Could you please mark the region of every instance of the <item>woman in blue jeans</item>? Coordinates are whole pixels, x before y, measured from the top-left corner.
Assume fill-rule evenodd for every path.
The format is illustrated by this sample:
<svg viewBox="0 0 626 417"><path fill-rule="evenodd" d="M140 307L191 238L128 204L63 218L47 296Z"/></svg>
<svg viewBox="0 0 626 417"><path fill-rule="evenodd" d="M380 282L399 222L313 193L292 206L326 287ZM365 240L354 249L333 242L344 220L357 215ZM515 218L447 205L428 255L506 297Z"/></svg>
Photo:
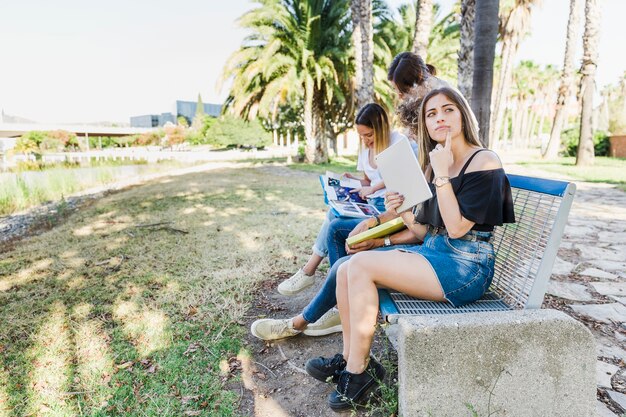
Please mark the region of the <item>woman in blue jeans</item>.
<svg viewBox="0 0 626 417"><path fill-rule="evenodd" d="M254 322L251 327L251 331L254 336L264 340L275 340L295 336L301 333L311 336L320 336L341 331L341 322L333 307L337 304L336 295L336 280L338 267L350 258L352 254L367 250L383 251L413 246L418 241L410 230L404 230L385 238L372 239L349 248L346 245L346 239L350 236L372 227L376 226L377 221L374 217L363 220L357 219L337 218L329 224L327 248L329 260L332 266L323 284L314 297L303 310L301 314L289 319L261 319ZM383 213L380 218L383 222L394 217L393 213Z"/></svg>
<svg viewBox="0 0 626 417"><path fill-rule="evenodd" d="M366 403L385 375L385 370L370 354L378 312L378 287L393 289L414 297L435 301L447 301L457 306L473 302L481 297L490 285L494 273L495 255L490 240L494 226L515 221L510 186L497 154L482 148L478 138L477 122L467 102L460 93L449 88L441 88L432 91L424 97L418 120L418 143L420 147L420 163L430 183L434 196L413 213L407 212L400 214L409 231L424 244L382 253L375 251L362 252L341 263L336 270L336 295L343 329L343 351L330 358L318 357L307 362L306 369L311 376L322 381L332 379L338 384L328 399L329 406L335 411L347 410L357 405ZM398 193L388 192L386 198L387 213L394 213L404 200Z"/></svg>
<svg viewBox="0 0 626 417"><path fill-rule="evenodd" d="M361 140L357 164L357 170L363 173L363 178L358 178L349 173L343 174L347 177L360 181L361 187L358 191L360 197L367 200L370 204L375 206L380 212L384 212L384 197L385 187L376 165L375 158L382 150L406 137L400 133L391 131L387 114L381 106L375 103L369 103L361 108L357 114L355 121L355 126ZM312 248L312 253L304 266L289 278L279 284L278 289L279 294L290 296L298 293L312 285L315 281L314 276L318 266L328 254L328 232L330 223L338 217L329 209L318 234L315 243Z"/></svg>

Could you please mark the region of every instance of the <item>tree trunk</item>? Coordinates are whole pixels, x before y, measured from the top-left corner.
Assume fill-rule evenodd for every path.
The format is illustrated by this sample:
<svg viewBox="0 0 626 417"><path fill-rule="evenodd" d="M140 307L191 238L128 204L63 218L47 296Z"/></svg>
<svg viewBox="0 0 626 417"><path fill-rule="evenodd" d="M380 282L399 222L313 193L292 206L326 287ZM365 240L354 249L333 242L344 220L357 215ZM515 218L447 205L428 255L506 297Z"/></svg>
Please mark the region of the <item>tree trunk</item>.
<svg viewBox="0 0 626 417"><path fill-rule="evenodd" d="M458 87L461 92L469 102L471 102L472 82L473 78L474 40L475 4L475 0L462 0L461 9L460 47L458 55Z"/></svg>
<svg viewBox="0 0 626 417"><path fill-rule="evenodd" d="M278 146L278 133L276 129L274 129L272 130L273 140L273 144L274 146Z"/></svg>
<svg viewBox="0 0 626 417"><path fill-rule="evenodd" d="M542 157L546 159L553 159L557 157L561 141L560 136L566 117L566 107L568 99L572 93L572 87L574 84L574 58L576 46L576 35L578 31L581 0L570 0L570 9L567 30L567 34L563 67L556 105L555 113L549 141L545 151Z"/></svg>
<svg viewBox="0 0 626 417"><path fill-rule="evenodd" d="M518 148L519 140L521 136L521 128L524 109L523 109L521 100L517 100L516 109L513 121L512 122L512 148Z"/></svg>
<svg viewBox="0 0 626 417"><path fill-rule="evenodd" d="M306 139L305 154L305 162L315 164L328 162L328 153L327 142L324 130L323 93L313 86L312 80L306 90L311 93L306 94L305 100L304 111L305 135Z"/></svg>
<svg viewBox="0 0 626 417"><path fill-rule="evenodd" d="M516 0L501 29L501 36L503 44L502 49L502 58L498 88L494 99L493 116L490 135L492 142L496 142L499 138L499 133L500 121L504 113L504 109L509 95L508 91L511 83L514 61L519 45L520 40L526 33L530 24L531 5L538 0Z"/></svg>
<svg viewBox="0 0 626 417"><path fill-rule="evenodd" d="M498 87L494 95L493 118L491 122L491 126L492 130L490 136L493 143L499 141L501 121L506 107L507 97L511 82L513 67L513 61L517 48L517 39L506 39L503 41L502 52L502 59Z"/></svg>
<svg viewBox="0 0 626 417"><path fill-rule="evenodd" d="M585 28L583 38L583 58L581 87L583 91L582 96L582 103L580 133L579 143L576 161L576 166L581 166L592 165L594 161L594 155L593 132L591 127L593 110L593 97L595 90L595 74L597 66L598 54L598 48L600 29L600 8L598 4L599 0L586 0L585 7Z"/></svg>
<svg viewBox="0 0 626 417"><path fill-rule="evenodd" d="M429 36L432 28L433 12L433 0L418 0L416 10L416 20L415 33L413 43L413 52L421 56L426 62L427 56L427 49L429 41Z"/></svg>
<svg viewBox="0 0 626 417"><path fill-rule="evenodd" d="M480 139L483 145L488 148L490 144L489 133L490 108L493 83L493 67L498 29L498 18L499 0L476 0L475 41L471 107L477 118L479 126Z"/></svg>
<svg viewBox="0 0 626 417"><path fill-rule="evenodd" d="M371 0L351 0L351 7L353 26L353 43L355 51L355 71L356 93L356 99L357 109L374 100L374 67L373 63L374 57L372 15L372 4Z"/></svg>

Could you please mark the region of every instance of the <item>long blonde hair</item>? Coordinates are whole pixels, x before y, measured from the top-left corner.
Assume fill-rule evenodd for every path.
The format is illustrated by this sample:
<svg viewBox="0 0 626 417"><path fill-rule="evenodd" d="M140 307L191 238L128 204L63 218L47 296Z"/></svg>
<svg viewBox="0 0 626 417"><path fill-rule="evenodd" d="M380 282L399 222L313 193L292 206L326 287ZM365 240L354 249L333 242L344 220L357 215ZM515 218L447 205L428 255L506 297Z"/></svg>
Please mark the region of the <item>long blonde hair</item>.
<svg viewBox="0 0 626 417"><path fill-rule="evenodd" d="M479 140L478 127L478 122L467 101L461 93L450 87L442 87L431 91L425 95L420 107L418 125L416 134L419 147L419 162L423 171L425 171L429 162L429 154L437 144L430 136L427 129L425 117L426 109L426 103L434 96L441 94L445 96L454 103L461 113L462 131L466 143L479 147L483 147Z"/></svg>
<svg viewBox="0 0 626 417"><path fill-rule="evenodd" d="M376 155L383 151L389 146L390 140L390 129L389 120L386 112L383 107L375 103L368 103L361 108L358 112L355 121L355 125L362 125L373 129L374 133L374 151ZM361 141L359 141L359 150L361 145Z"/></svg>

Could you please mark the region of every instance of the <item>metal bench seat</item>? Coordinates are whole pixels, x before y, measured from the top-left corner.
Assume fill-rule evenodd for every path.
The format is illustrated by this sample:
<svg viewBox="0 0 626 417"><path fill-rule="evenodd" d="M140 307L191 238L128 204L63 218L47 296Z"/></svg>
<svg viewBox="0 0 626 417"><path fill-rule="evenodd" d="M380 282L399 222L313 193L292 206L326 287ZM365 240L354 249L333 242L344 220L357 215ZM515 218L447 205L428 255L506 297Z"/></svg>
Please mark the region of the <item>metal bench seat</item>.
<svg viewBox="0 0 626 417"><path fill-rule="evenodd" d="M446 302L436 302L416 299L401 293L379 289L380 310L386 321L394 323L400 315L435 315L474 312L499 311L518 309L535 309L541 306L569 212L572 204L576 188L574 183L515 175L508 175L512 190L516 222L495 228L492 240L496 255L494 278L488 292L479 301L457 308Z"/></svg>

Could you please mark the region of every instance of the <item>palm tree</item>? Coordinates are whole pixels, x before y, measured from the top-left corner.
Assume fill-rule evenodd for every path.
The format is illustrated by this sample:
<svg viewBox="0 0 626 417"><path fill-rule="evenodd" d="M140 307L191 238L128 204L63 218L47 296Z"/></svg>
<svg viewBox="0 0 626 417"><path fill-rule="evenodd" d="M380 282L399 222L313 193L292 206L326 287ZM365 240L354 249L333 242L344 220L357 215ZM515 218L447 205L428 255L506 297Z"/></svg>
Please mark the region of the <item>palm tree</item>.
<svg viewBox="0 0 626 417"><path fill-rule="evenodd" d="M494 112L492 116L490 137L493 143L499 140L501 124L506 106L506 99L511 81L514 59L521 41L523 37L527 34L530 24L531 7L541 0L510 0L513 2L512 7L503 8L501 15L501 22L499 30L502 43L502 50L501 55L502 59L498 86L494 100Z"/></svg>
<svg viewBox="0 0 626 417"><path fill-rule="evenodd" d="M490 143L489 132L489 126L491 98L493 83L493 67L498 30L498 18L499 0L476 0L475 17L474 68L472 85L471 104L472 109L478 120L479 126L480 140L485 147L489 147Z"/></svg>
<svg viewBox="0 0 626 417"><path fill-rule="evenodd" d="M426 62L427 56L427 50L429 42L429 37L433 22L433 0L418 0L417 3L415 25L415 31L413 45L413 52L421 56Z"/></svg>
<svg viewBox="0 0 626 417"><path fill-rule="evenodd" d="M581 108L581 116L580 135L576 161L576 166L581 166L592 165L594 161L594 150L592 126L593 102L593 97L595 90L595 74L597 66L601 15L598 0L586 0L585 5L585 26L583 38L582 78L581 83Z"/></svg>
<svg viewBox="0 0 626 417"><path fill-rule="evenodd" d="M556 105L552 128L548 144L542 156L543 158L552 159L556 158L560 147L560 136L566 116L566 106L568 98L572 95L575 77L574 70L574 58L576 46L576 36L578 31L581 0L570 0L570 7L568 23L563 67Z"/></svg>
<svg viewBox="0 0 626 417"><path fill-rule="evenodd" d="M351 0L351 13L353 25L353 41L355 56L355 86L357 108L360 108L373 100L374 94L374 51L373 38L372 15L372 0Z"/></svg>
<svg viewBox="0 0 626 417"><path fill-rule="evenodd" d="M224 107L239 115L250 118L257 116L273 119L282 103L302 102L306 144L305 153L307 163L327 162L328 158L327 137L325 118L326 110L330 103L340 102L345 103L352 65L349 0L257 0L260 6L244 14L240 19L240 25L252 32L244 41L242 47L230 57L224 68L222 79L232 78L232 86Z"/></svg>
<svg viewBox="0 0 626 417"><path fill-rule="evenodd" d="M471 102L471 96L473 72L474 29L475 13L475 0L462 0L461 5L461 18L460 41L460 48L458 54L458 85L459 89L466 99Z"/></svg>

